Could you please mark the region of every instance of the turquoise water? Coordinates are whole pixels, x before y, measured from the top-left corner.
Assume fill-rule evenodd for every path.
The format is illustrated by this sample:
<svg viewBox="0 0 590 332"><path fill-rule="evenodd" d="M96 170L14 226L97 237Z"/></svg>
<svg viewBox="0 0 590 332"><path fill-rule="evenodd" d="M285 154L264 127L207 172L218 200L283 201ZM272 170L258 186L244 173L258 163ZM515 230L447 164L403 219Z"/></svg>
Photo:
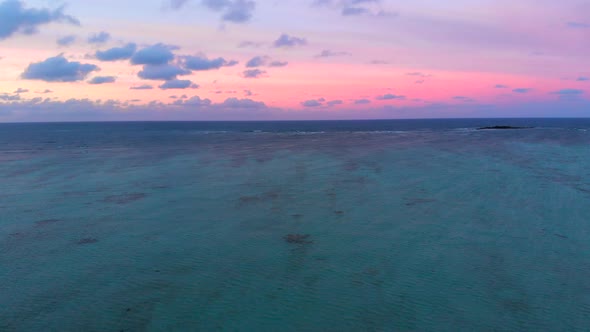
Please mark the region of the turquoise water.
<svg viewBox="0 0 590 332"><path fill-rule="evenodd" d="M498 124L498 120L270 123L0 124L0 331L515 331L585 331L590 324L590 120L506 120L499 124L532 124L538 128L522 130L473 130L480 125Z"/></svg>

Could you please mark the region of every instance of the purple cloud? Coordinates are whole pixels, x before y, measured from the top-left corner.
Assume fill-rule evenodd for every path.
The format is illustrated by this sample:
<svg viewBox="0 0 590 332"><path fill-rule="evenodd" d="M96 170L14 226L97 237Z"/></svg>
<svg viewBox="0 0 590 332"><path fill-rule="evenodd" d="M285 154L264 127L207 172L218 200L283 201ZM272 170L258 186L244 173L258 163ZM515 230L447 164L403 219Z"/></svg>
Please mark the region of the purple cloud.
<svg viewBox="0 0 590 332"><path fill-rule="evenodd" d="M247 61L246 66L246 67L251 68L259 67L262 66L266 65L266 64L269 59L269 57L267 56L256 56Z"/></svg>
<svg viewBox="0 0 590 332"><path fill-rule="evenodd" d="M532 91L532 89L530 88L517 88L512 90L515 94L516 93L524 94Z"/></svg>
<svg viewBox="0 0 590 332"><path fill-rule="evenodd" d="M97 85L99 84L112 83L116 81L116 77L112 76L97 76L88 81L89 84Z"/></svg>
<svg viewBox="0 0 590 332"><path fill-rule="evenodd" d="M174 89L185 89L190 88L195 89L199 87L198 85L192 83L192 81L188 80L183 80L173 79L167 81L163 84L158 87L163 90Z"/></svg>
<svg viewBox="0 0 590 332"><path fill-rule="evenodd" d="M153 89L153 86L151 85L145 84L143 85L130 87L130 89L135 90L149 90Z"/></svg>
<svg viewBox="0 0 590 332"><path fill-rule="evenodd" d="M566 25L571 28L583 29L590 28L590 24L586 23L576 22L568 22Z"/></svg>
<svg viewBox="0 0 590 332"><path fill-rule="evenodd" d="M255 1L249 0L202 0L201 3L206 7L211 10L222 13L221 16L222 21L232 22L233 23L246 23L252 18L256 5ZM169 3L170 8L175 9L181 9L189 0L170 0Z"/></svg>
<svg viewBox="0 0 590 332"><path fill-rule="evenodd" d="M307 39L291 36L287 34L281 34L278 39L274 41L273 46L276 48L286 48L298 46L303 46L307 45Z"/></svg>
<svg viewBox="0 0 590 332"><path fill-rule="evenodd" d="M458 101L465 102L474 102L476 101L472 98L463 96L454 96L453 99Z"/></svg>
<svg viewBox="0 0 590 332"><path fill-rule="evenodd" d="M138 76L143 79L156 80L164 80L168 81L176 79L177 76L182 75L187 75L191 74L191 72L178 66L169 64L164 64L162 65L145 65L142 70L138 74Z"/></svg>
<svg viewBox="0 0 590 332"><path fill-rule="evenodd" d="M243 76L246 78L258 78L267 73L265 71L258 69L249 69L251 70L246 70L243 72Z"/></svg>
<svg viewBox="0 0 590 332"><path fill-rule="evenodd" d="M77 38L75 35L68 35L57 39L56 42L58 45L64 47L69 46L75 42Z"/></svg>
<svg viewBox="0 0 590 332"><path fill-rule="evenodd" d="M347 52L337 51L327 50L323 50L321 53L315 56L317 58L329 57L344 56L348 56L352 55L351 53Z"/></svg>
<svg viewBox="0 0 590 332"><path fill-rule="evenodd" d="M366 14L370 13L368 9L360 7L346 7L342 9L341 14L344 16L357 16Z"/></svg>
<svg viewBox="0 0 590 332"><path fill-rule="evenodd" d="M376 99L379 100L394 100L396 99L401 100L407 98L404 96L400 95L388 94L384 94L386 95L377 96Z"/></svg>
<svg viewBox="0 0 590 332"><path fill-rule="evenodd" d="M359 105L369 104L372 102L368 99L358 99L354 101L354 104Z"/></svg>
<svg viewBox="0 0 590 332"><path fill-rule="evenodd" d="M569 96L575 95L579 95L584 94L584 91L579 89L563 89L556 91L552 92L552 94L565 95L571 95Z"/></svg>
<svg viewBox="0 0 590 332"><path fill-rule="evenodd" d="M179 48L176 47L159 43L154 45L144 48L136 52L131 58L131 63L135 65L161 65L166 64L173 60L175 56L171 51Z"/></svg>
<svg viewBox="0 0 590 332"><path fill-rule="evenodd" d="M174 102L174 105L178 105L196 107L206 107L211 105L212 103L210 99L202 99L198 96L194 96L192 97L187 99L183 98Z"/></svg>
<svg viewBox="0 0 590 332"><path fill-rule="evenodd" d="M84 80L89 73L100 70L98 66L91 64L85 64L74 61L70 62L62 55L57 55L59 56L49 58L43 61L35 63L31 63L25 70L21 76L23 79L36 80L40 80L48 82L71 82Z"/></svg>
<svg viewBox="0 0 590 332"><path fill-rule="evenodd" d="M273 61L268 64L269 67L284 67L288 65L288 62L284 61Z"/></svg>
<svg viewBox="0 0 590 332"><path fill-rule="evenodd" d="M65 23L75 25L80 25L79 20L72 16L63 13L64 7L62 6L56 9L52 10L44 8L40 9L34 8L25 8L23 1L13 0L6 0L0 3L0 40L5 39L17 33L28 35L37 33L40 25L48 24L54 22Z"/></svg>
<svg viewBox="0 0 590 332"><path fill-rule="evenodd" d="M134 43L129 43L122 47L116 47L102 51L96 51L95 56L98 60L105 61L113 61L129 59L134 55L137 48L137 45Z"/></svg>
<svg viewBox="0 0 590 332"><path fill-rule="evenodd" d="M251 99L241 99L233 97L226 99L222 104L221 102L221 106L232 109L255 109L266 108L265 102L261 102L255 101Z"/></svg>
<svg viewBox="0 0 590 332"><path fill-rule="evenodd" d="M304 107L318 107L322 106L322 102L320 100L312 99L313 100L308 100L301 102L301 105Z"/></svg>
<svg viewBox="0 0 590 332"><path fill-rule="evenodd" d="M238 62L234 60L229 61L221 57L213 59L209 59L204 56L182 56L181 60L184 67L190 70L199 71L204 71L209 70L218 69L222 67L229 67L238 64Z"/></svg>
<svg viewBox="0 0 590 332"><path fill-rule="evenodd" d="M90 35L87 41L91 44L101 44L106 42L110 40L111 39L111 35L109 33L102 31L101 32Z"/></svg>

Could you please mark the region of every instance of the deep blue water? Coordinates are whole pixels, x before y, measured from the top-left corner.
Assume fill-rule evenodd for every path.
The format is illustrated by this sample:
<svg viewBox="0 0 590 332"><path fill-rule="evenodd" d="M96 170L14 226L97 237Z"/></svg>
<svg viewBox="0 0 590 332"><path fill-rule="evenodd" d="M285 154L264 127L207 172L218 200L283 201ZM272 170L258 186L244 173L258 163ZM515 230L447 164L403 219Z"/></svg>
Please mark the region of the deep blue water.
<svg viewBox="0 0 590 332"><path fill-rule="evenodd" d="M301 122L171 122L0 124L0 331L493 331L529 330L542 331L587 331L590 323L590 119L459 119L443 120L325 121ZM479 130L475 128L495 125L528 126L534 129L510 130Z"/></svg>

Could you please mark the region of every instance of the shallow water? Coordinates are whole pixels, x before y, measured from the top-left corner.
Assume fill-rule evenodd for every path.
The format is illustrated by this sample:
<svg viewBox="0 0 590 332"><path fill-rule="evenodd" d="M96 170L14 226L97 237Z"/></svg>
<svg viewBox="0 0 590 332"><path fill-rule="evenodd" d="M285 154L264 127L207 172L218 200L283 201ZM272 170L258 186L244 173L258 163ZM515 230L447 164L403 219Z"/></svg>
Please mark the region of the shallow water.
<svg viewBox="0 0 590 332"><path fill-rule="evenodd" d="M0 331L329 331L586 330L590 324L590 120L426 120L370 122L31 124L2 124L0 130ZM496 124L535 125L535 129L507 131L473 130L477 127Z"/></svg>

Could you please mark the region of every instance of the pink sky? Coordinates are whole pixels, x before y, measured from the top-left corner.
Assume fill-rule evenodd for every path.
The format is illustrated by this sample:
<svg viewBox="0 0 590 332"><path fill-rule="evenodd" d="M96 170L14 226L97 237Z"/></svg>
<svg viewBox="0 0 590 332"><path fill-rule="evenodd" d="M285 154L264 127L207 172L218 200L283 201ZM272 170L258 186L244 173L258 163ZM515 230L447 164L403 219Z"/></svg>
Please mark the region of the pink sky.
<svg viewBox="0 0 590 332"><path fill-rule="evenodd" d="M588 116L590 77L590 3L582 1L547 1L468 0L445 1L424 0L400 3L396 1L311 0L305 1L224 0L148 1L97 1L83 0L63 4L55 1L28 1L0 0L0 121L127 120L202 120L399 118L418 117ZM132 44L134 48L113 58L99 54L113 54ZM136 90L130 88L149 84L152 89Z"/></svg>

